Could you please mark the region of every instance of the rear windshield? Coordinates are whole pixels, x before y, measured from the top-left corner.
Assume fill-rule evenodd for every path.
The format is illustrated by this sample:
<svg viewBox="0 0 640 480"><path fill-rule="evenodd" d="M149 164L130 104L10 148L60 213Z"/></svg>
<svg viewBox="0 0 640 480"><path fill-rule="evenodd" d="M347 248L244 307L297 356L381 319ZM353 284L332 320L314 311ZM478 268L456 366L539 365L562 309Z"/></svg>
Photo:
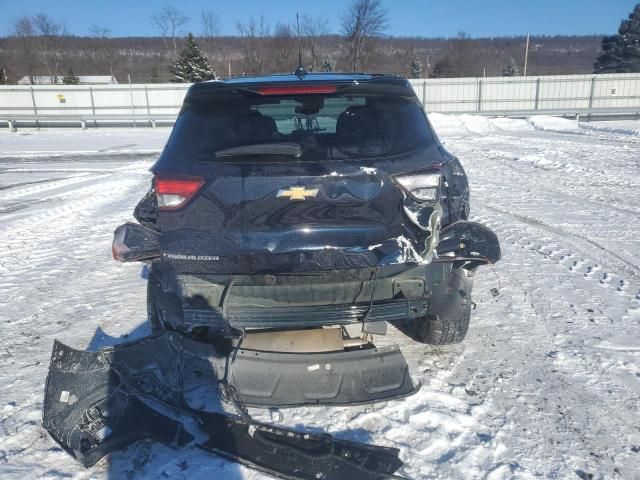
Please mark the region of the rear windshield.
<svg viewBox="0 0 640 480"><path fill-rule="evenodd" d="M300 145L302 152L301 160L369 158L394 155L412 150L426 145L433 141L433 134L416 99L360 95L339 96L340 95L319 95L263 97L234 95L222 100L185 104L166 147L175 156L204 161L229 160L219 152L225 149L255 145L287 143Z"/></svg>

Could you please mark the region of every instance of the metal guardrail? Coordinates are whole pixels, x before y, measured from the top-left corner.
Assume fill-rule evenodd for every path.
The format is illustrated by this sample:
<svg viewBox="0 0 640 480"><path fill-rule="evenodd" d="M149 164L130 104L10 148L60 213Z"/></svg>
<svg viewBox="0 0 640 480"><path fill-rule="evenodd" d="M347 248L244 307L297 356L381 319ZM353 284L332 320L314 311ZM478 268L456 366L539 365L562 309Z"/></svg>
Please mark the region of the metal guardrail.
<svg viewBox="0 0 640 480"><path fill-rule="evenodd" d="M44 124L53 126L58 125L68 125L79 124L82 129L86 130L88 124L93 123L96 128L99 124L121 124L137 126L147 124L154 128L160 123L171 125L175 122L176 115L133 115L127 114L91 115L71 114L41 115L25 114L23 115L12 115L4 116L0 115L0 122L6 123L10 132L15 132L19 123L26 125L35 125L37 128Z"/></svg>
<svg viewBox="0 0 640 480"><path fill-rule="evenodd" d="M560 76L464 78L409 80L428 113L462 113L493 116L528 116L538 114L567 116L584 115L637 115L640 111L640 74L607 74ZM173 123L190 84L154 84L98 86L0 86L0 122L5 122L13 132L19 125L59 125L78 124L85 128L90 124L97 126L116 123L154 126L158 123Z"/></svg>

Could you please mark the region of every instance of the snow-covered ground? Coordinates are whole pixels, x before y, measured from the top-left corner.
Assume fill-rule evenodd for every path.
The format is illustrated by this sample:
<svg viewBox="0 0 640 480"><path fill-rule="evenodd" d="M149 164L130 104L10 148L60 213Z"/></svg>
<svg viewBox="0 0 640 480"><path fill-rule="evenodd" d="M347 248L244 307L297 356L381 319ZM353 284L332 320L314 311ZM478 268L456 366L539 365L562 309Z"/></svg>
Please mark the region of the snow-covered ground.
<svg viewBox="0 0 640 480"><path fill-rule="evenodd" d="M435 115L430 116L445 146L460 157L472 182L472 217L496 230L502 243L503 259L494 270L484 267L477 279L474 298L477 306L467 338L461 345L443 348L424 347L393 331L382 342L400 342L415 379L424 384L419 393L406 399L370 406L282 410L283 419L254 411L260 419L328 431L340 437L398 447L406 467L399 473L411 478L523 478L640 478L640 122L583 123L547 117L517 120ZM79 466L51 440L40 425L43 389L53 338L79 348L105 345L145 335L145 283L138 265L124 265L110 260L110 246L114 227L131 218L131 211L151 180L147 171L170 131L166 129L88 130L56 130L0 134L0 478L24 480L34 478L122 478L257 479L265 476L189 447L178 451L145 441L108 457L89 471ZM488 290L499 286L500 295L493 297Z"/></svg>

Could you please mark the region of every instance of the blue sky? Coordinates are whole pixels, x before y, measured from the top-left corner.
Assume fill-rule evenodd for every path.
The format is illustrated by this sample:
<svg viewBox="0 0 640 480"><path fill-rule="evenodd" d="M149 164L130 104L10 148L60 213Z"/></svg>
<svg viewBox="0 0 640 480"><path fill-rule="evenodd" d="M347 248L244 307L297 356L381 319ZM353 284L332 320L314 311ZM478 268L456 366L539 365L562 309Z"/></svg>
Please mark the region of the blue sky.
<svg viewBox="0 0 640 480"><path fill-rule="evenodd" d="M396 0L385 0L390 22L388 34L398 36L453 37L459 31L465 31L472 36L498 36L526 34L611 34L616 31L621 20L629 14L637 0ZM10 34L13 22L22 15L44 12L58 19L65 19L72 34L87 35L90 24L96 24L110 28L112 36L137 35L145 36L157 34L148 19L164 5L172 5L184 11L191 19L187 29L196 32L200 30L198 19L200 10L211 9L219 14L223 34L236 34L235 23L252 15L264 14L273 23L295 19L295 12L327 16L332 32L339 32L339 17L347 4L346 0L287 1L279 0L234 0L228 1L192 0L0 0L0 35Z"/></svg>

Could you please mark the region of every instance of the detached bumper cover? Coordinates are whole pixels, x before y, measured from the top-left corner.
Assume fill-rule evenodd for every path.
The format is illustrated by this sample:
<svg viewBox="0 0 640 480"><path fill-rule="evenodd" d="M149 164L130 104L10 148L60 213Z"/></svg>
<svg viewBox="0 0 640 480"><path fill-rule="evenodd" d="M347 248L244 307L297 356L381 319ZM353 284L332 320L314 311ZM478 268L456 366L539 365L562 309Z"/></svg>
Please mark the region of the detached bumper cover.
<svg viewBox="0 0 640 480"><path fill-rule="evenodd" d="M315 353L281 353L239 349L228 367L228 381L237 392L242 403L252 406L285 407L305 405L341 405L369 403L407 396L416 391L403 355L396 346L351 351ZM213 383L224 379L227 366L227 358L219 355L209 345L187 339L178 334L165 333L94 352L77 351L56 341L53 349L51 369L47 389L53 399L51 407L64 409L64 404L72 405L74 400L82 398L76 393L62 389L59 383L82 383L82 388L91 390L104 397L113 393L109 385L110 377L116 375L118 380L127 386L127 393L151 397L174 408L182 407L182 394L186 382L205 376Z"/></svg>
<svg viewBox="0 0 640 480"><path fill-rule="evenodd" d="M408 367L402 354L396 346L346 352L310 354L261 352L246 350L239 350L230 373L230 382L239 394L243 403L253 406L273 406L286 407L315 404L320 405L341 405L371 403L410 395L416 391L408 371Z"/></svg>
<svg viewBox="0 0 640 480"><path fill-rule="evenodd" d="M44 397L43 425L60 445L86 467L90 467L109 452L120 449L142 438L150 438L174 447L185 445L194 440L181 423L187 419L209 437L197 445L208 451L283 478L336 480L346 478L357 480L389 478L402 464L398 457L398 450L335 439L329 435L305 433L255 422L250 423L221 414L200 412L185 406L182 397L182 375L178 369L186 367L189 360L182 349L191 343L169 333L97 352L84 352L72 349L55 341ZM216 369L220 357L201 357L199 358Z"/></svg>
<svg viewBox="0 0 640 480"><path fill-rule="evenodd" d="M43 412L43 425L63 448L88 468L105 455L143 438L150 438L177 448L194 440L183 424L186 419L210 436L198 445L209 451L284 478L318 479L370 479L387 478L401 466L397 450L333 439L330 435L304 433L217 414L197 411L186 406L182 394L190 375L194 373L210 375L213 381L223 379L226 360L207 345L191 341L176 334L163 334L95 352L78 351L55 341L46 385ZM357 403L397 397L415 392L400 352L392 348L328 354L277 354L240 350L232 367L230 382L237 390L241 401L254 405L282 405L330 403ZM250 389L251 381L260 377L260 371L268 381ZM282 367L282 373L275 377L267 375L267 370ZM299 356L307 360L301 365Z"/></svg>

